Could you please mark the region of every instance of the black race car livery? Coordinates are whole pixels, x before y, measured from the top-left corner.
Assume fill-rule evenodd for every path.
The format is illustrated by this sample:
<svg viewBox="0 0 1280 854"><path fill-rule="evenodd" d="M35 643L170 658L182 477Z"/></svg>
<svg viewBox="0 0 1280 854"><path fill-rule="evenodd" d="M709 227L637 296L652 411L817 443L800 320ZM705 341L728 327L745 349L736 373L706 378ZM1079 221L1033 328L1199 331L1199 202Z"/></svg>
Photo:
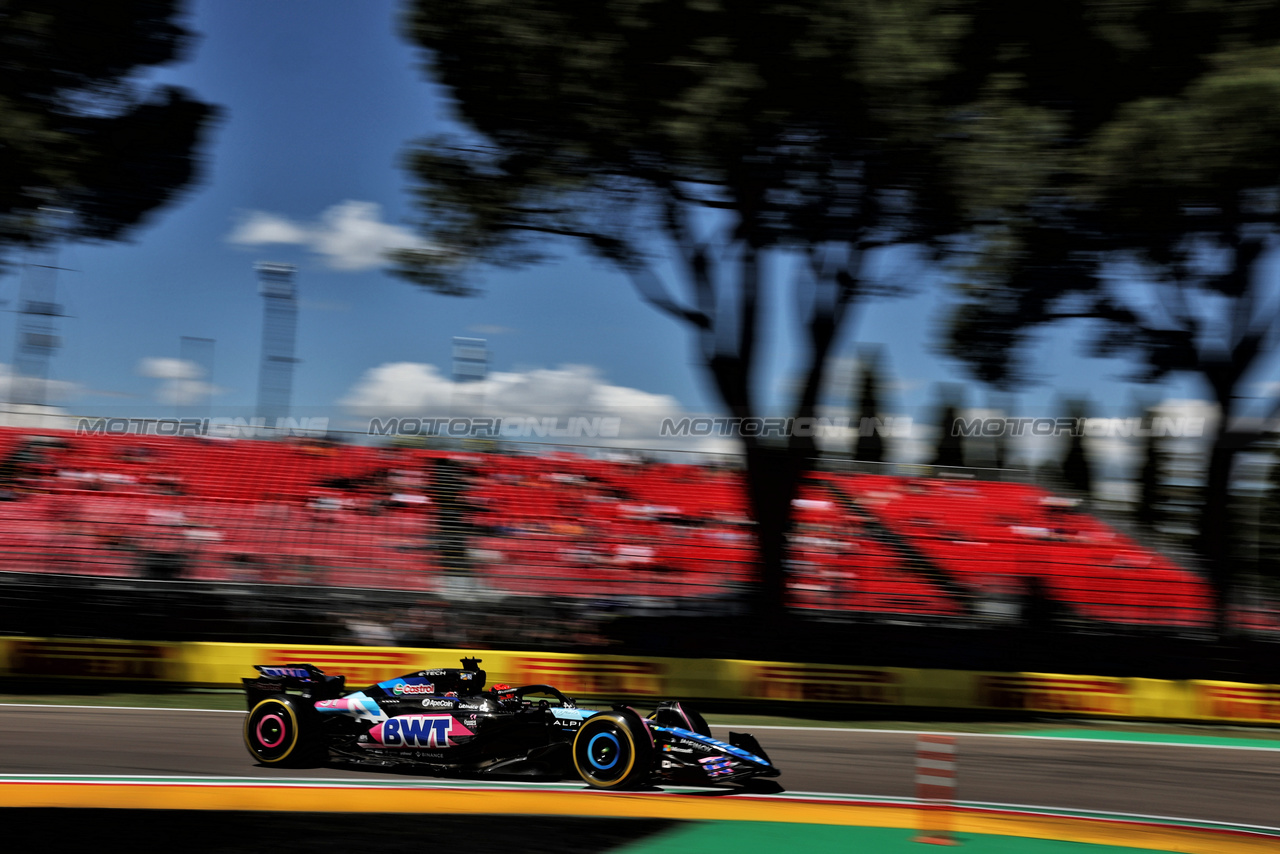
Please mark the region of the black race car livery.
<svg viewBox="0 0 1280 854"><path fill-rule="evenodd" d="M609 710L585 709L550 685L485 686L486 676L478 659L462 659L462 667L418 671L348 692L344 677L327 675L310 663L255 667L261 676L243 679L249 711L244 724L244 741L251 755L263 765L300 766L334 760L375 766L410 766L435 774L553 777L577 776L593 787L605 789L639 788L663 782L688 785L742 784L780 774L754 737L745 733L729 733L728 742L714 738L702 717L685 703L664 700L647 718L626 705L613 705Z"/></svg>

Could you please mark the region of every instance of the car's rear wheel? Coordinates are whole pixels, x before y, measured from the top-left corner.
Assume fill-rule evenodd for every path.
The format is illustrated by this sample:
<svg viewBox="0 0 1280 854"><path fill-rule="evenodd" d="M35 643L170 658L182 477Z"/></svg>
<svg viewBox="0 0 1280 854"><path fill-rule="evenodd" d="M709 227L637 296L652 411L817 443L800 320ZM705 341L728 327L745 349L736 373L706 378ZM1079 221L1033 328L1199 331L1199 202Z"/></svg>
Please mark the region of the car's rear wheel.
<svg viewBox="0 0 1280 854"><path fill-rule="evenodd" d="M245 719L244 730L244 741L251 755L263 764L296 767L315 763L318 757L318 740L315 719L299 702L289 696L281 694L267 697L256 704Z"/></svg>
<svg viewBox="0 0 1280 854"><path fill-rule="evenodd" d="M603 789L622 789L635 788L646 783L652 771L653 748L644 724L637 715L624 712L611 712L593 715L580 728L573 742L573 758L576 769L583 780L593 787Z"/></svg>

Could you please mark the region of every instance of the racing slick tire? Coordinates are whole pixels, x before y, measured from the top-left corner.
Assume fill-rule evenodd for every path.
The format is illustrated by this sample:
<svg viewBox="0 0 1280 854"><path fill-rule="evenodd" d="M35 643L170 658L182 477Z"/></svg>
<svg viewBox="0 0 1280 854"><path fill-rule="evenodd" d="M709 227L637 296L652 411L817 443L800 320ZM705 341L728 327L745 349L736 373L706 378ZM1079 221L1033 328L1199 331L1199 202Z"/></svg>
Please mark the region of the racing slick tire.
<svg viewBox="0 0 1280 854"><path fill-rule="evenodd" d="M285 694L269 695L257 703L245 718L243 733L246 746L252 756L262 764L290 767L302 767L319 763L320 755L317 721L313 712L297 700Z"/></svg>
<svg viewBox="0 0 1280 854"><path fill-rule="evenodd" d="M583 781L595 788L615 790L636 788L645 784L652 774L654 750L652 742L643 722L634 712L616 711L594 715L585 721L575 736L572 752L575 767Z"/></svg>

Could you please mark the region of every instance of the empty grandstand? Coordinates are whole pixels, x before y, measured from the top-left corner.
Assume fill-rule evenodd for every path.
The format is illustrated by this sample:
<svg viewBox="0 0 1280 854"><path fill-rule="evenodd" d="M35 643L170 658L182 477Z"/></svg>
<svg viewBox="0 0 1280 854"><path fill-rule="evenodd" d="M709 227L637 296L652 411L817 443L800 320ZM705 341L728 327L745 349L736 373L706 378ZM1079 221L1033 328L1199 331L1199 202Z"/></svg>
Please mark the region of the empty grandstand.
<svg viewBox="0 0 1280 854"><path fill-rule="evenodd" d="M497 598L564 599L709 610L730 607L751 582L754 547L741 476L733 468L595 458L567 453L515 454L353 446L318 440L219 440L191 437L85 435L7 428L0 431L0 572L383 590L444 597L460 588ZM1199 576L1048 491L1027 484L824 472L811 475L793 504L789 593L793 609L830 618L932 622L1053 621L1059 624L1199 629L1211 625L1211 593Z"/></svg>

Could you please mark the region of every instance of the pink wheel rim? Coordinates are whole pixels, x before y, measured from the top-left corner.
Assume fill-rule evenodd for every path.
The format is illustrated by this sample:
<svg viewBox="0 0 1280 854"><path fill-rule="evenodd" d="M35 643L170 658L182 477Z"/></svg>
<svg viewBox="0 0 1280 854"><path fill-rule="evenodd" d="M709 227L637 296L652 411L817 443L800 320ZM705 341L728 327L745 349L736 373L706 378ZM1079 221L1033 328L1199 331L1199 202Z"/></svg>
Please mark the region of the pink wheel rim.
<svg viewBox="0 0 1280 854"><path fill-rule="evenodd" d="M271 714L263 717L259 720L257 727L257 737L262 746L269 749L279 746L285 739L286 728L283 720L278 714ZM263 725L269 721L276 721L279 725L278 737L273 741L268 741L263 731Z"/></svg>

